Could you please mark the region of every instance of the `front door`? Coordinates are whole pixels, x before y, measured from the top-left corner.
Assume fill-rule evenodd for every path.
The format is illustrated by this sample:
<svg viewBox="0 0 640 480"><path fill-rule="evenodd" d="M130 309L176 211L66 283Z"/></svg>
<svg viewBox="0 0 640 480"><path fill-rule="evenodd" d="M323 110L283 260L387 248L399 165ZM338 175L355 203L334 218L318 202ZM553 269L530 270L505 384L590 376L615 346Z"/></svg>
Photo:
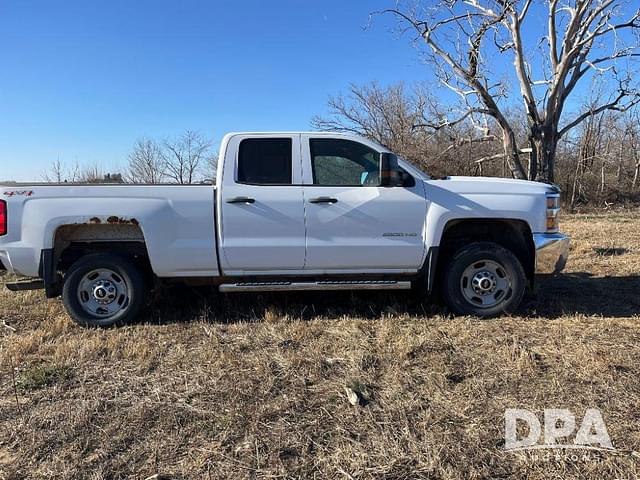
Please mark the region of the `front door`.
<svg viewBox="0 0 640 480"><path fill-rule="evenodd" d="M422 182L413 182L413 186L401 187L379 187L379 152L370 146L353 140L307 135L302 138L303 162L305 173L305 185L304 190L307 232L307 250L305 270L332 273L346 272L350 270L364 272L407 272L419 269L425 254L424 228L427 209Z"/></svg>
<svg viewBox="0 0 640 480"><path fill-rule="evenodd" d="M219 237L222 269L226 275L272 274L303 269L305 256L305 238L304 209L301 182L300 135L261 136L240 135L231 137L226 149L227 154L223 164L222 184L218 189L217 199L221 225Z"/></svg>

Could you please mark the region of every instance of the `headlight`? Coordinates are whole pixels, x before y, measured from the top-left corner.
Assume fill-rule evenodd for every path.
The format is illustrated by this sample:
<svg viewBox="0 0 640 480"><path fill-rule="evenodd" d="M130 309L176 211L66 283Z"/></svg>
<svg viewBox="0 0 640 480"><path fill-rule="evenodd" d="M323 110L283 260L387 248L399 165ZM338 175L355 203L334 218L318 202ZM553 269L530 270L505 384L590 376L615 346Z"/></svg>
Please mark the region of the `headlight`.
<svg viewBox="0 0 640 480"><path fill-rule="evenodd" d="M548 232L557 232L559 229L560 200L560 194L556 193L546 193L546 227Z"/></svg>

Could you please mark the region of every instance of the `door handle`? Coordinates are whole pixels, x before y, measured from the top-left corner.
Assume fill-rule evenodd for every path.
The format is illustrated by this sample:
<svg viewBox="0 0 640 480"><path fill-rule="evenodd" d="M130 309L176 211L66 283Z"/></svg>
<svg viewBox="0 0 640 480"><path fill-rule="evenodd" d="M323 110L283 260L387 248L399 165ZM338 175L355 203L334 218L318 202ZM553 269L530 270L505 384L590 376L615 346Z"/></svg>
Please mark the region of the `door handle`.
<svg viewBox="0 0 640 480"><path fill-rule="evenodd" d="M235 204L242 203L247 204L251 204L255 203L255 199L247 197L241 196L238 197L233 197L226 200L226 203Z"/></svg>
<svg viewBox="0 0 640 480"><path fill-rule="evenodd" d="M338 199L330 197L321 196L321 197L310 198L309 202L315 204L323 203L334 204L338 202Z"/></svg>

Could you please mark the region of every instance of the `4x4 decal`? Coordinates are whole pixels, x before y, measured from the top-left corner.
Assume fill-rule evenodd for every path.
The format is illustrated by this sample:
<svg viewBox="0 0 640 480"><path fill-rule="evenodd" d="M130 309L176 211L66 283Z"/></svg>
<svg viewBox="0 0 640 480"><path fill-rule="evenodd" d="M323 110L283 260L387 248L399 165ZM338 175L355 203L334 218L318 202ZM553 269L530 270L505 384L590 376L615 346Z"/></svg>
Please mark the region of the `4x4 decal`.
<svg viewBox="0 0 640 480"><path fill-rule="evenodd" d="M6 191L2 194L9 197L18 196L31 196L35 193L31 190L25 190L21 191Z"/></svg>

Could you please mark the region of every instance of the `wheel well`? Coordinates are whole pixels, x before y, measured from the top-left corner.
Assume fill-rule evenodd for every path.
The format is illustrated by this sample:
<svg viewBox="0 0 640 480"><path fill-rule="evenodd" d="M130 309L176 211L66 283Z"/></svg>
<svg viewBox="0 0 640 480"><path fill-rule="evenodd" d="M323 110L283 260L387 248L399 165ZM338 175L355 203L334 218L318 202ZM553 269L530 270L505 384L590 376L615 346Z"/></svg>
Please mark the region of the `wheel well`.
<svg viewBox="0 0 640 480"><path fill-rule="evenodd" d="M66 225L57 229L54 240L53 257L53 268L58 273L56 281L60 285L62 280L61 276L73 263L82 257L94 253L110 253L119 255L136 263L144 274L151 276L152 272L143 232L137 224L79 224L75 225Z"/></svg>
<svg viewBox="0 0 640 480"><path fill-rule="evenodd" d="M535 271L535 249L531 229L525 221L517 220L473 219L467 220L452 220L446 224L441 240L438 257L438 275L442 274L442 268L455 252L464 246L474 242L483 241L490 241L496 243L513 252L522 265L529 282L533 283Z"/></svg>
<svg viewBox="0 0 640 480"><path fill-rule="evenodd" d="M108 242L73 242L61 252L57 262L57 271L65 272L71 265L84 256L95 253L111 253L134 261L149 270L151 269L145 244L139 242L112 241Z"/></svg>

